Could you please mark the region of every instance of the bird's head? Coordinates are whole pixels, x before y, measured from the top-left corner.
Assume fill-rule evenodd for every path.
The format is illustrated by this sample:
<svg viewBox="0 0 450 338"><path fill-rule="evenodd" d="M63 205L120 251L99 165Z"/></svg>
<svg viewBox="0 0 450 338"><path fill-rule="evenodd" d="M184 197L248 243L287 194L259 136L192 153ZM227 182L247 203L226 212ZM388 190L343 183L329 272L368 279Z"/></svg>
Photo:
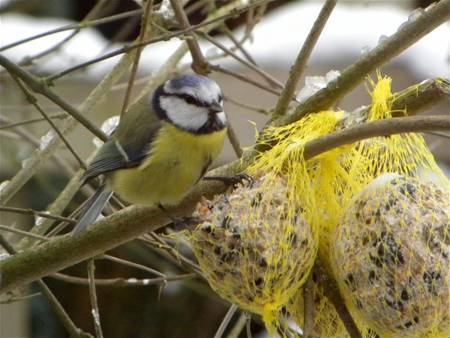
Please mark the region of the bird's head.
<svg viewBox="0 0 450 338"><path fill-rule="evenodd" d="M199 75L188 74L175 77L161 85L155 92L152 99L153 107L160 118L171 123L179 128L193 133L204 134L220 130L226 127L227 121L223 108L223 98L221 90L217 83L207 77Z"/></svg>

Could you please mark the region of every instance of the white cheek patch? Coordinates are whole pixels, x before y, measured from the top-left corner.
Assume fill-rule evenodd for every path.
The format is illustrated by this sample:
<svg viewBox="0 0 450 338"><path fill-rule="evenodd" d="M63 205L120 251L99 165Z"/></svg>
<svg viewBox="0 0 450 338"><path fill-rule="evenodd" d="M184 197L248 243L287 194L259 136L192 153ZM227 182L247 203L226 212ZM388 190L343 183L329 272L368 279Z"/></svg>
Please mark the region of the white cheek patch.
<svg viewBox="0 0 450 338"><path fill-rule="evenodd" d="M176 97L170 96L172 97L161 97L160 102L161 108L165 111L167 116L173 123L181 128L189 130L198 130L207 122L208 118L208 113L207 109L202 107L198 107L188 104L182 99Z"/></svg>

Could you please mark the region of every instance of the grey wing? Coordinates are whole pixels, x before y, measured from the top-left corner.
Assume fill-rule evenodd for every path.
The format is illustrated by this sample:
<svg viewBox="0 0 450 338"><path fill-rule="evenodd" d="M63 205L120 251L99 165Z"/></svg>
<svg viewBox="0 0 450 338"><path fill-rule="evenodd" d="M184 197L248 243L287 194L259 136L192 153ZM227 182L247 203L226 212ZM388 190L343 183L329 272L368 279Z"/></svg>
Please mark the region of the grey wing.
<svg viewBox="0 0 450 338"><path fill-rule="evenodd" d="M139 166L148 154L151 148L151 144L161 126L161 122L147 101L143 101L138 104L132 106L129 111L125 114L124 118L127 119L126 123L119 123L113 137L104 144L97 155L87 169L83 178L86 180L111 171Z"/></svg>
<svg viewBox="0 0 450 338"><path fill-rule="evenodd" d="M137 166L143 161L148 150L144 148L132 151L121 145L118 141L111 139L103 145L99 152L92 162L91 162L83 176L83 180L87 180L102 174L119 169L129 168Z"/></svg>

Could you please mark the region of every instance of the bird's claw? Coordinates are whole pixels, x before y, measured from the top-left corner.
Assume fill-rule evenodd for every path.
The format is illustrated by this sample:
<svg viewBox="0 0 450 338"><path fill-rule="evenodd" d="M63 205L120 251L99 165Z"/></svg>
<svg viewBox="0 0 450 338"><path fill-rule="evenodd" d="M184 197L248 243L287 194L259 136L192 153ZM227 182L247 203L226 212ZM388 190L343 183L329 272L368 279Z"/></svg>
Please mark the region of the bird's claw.
<svg viewBox="0 0 450 338"><path fill-rule="evenodd" d="M254 181L252 177L249 175L245 173L241 173L231 176L214 176L204 177L204 179L209 180L214 180L223 182L225 184L234 188L239 184L243 184L243 183L247 182L250 187L252 186Z"/></svg>
<svg viewBox="0 0 450 338"><path fill-rule="evenodd" d="M190 229L204 222L204 221L201 217L189 216L187 217L177 218L172 220L172 229L176 231L182 231L180 230Z"/></svg>

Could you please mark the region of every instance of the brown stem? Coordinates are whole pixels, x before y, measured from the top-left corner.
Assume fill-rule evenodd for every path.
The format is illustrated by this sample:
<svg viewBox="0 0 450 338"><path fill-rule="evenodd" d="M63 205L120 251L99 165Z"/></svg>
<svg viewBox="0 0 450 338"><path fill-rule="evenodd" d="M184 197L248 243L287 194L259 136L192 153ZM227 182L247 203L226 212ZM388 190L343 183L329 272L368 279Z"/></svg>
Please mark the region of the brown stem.
<svg viewBox="0 0 450 338"><path fill-rule="evenodd" d="M192 31L187 33L188 38L185 40L188 46L193 60L192 68L196 73L206 75L210 72L208 65L202 53L194 34ZM187 29L191 28L188 18L184 10L182 5L179 0L170 0L173 9L176 17L182 29L186 30Z"/></svg>
<svg viewBox="0 0 450 338"><path fill-rule="evenodd" d="M25 250L0 262L0 269L2 273L2 284L0 288L0 292L5 292L27 283L65 268L102 253L137 237L149 231L158 229L168 222L167 216L154 208L130 206L96 222L78 236L64 236L46 243L32 250ZM307 143L304 150L304 156L306 160L337 147L354 142L372 137L410 132L433 131L450 131L450 116L415 116L413 117L396 118L367 123L335 132ZM185 215L193 209L201 196L212 196L225 190L222 183L208 181L199 183L191 194L178 206L168 209L172 216ZM210 174L213 176L241 172L245 166L252 158L244 158L217 169Z"/></svg>
<svg viewBox="0 0 450 338"><path fill-rule="evenodd" d="M325 295L331 302L334 306L347 331L351 338L363 338L351 315L349 312L341 295L337 283L327 272L320 261L320 259L317 259L314 268L319 283L323 286Z"/></svg>
<svg viewBox="0 0 450 338"><path fill-rule="evenodd" d="M327 0L323 6L300 51L294 64L291 68L288 79L279 99L276 106L273 117L274 118L284 115L287 111L289 105L294 95L298 83L304 71L307 62L312 52L312 51L318 40L328 19L337 3L337 0Z"/></svg>
<svg viewBox="0 0 450 338"><path fill-rule="evenodd" d="M329 108L366 78L367 74L375 70L405 50L410 46L434 29L449 20L450 16L450 0L441 0L433 5L416 19L403 24L399 30L379 44L373 49L344 70L338 78L337 78L297 107L293 114L281 118L274 121L274 125L285 125L291 123L300 119L308 114Z"/></svg>

